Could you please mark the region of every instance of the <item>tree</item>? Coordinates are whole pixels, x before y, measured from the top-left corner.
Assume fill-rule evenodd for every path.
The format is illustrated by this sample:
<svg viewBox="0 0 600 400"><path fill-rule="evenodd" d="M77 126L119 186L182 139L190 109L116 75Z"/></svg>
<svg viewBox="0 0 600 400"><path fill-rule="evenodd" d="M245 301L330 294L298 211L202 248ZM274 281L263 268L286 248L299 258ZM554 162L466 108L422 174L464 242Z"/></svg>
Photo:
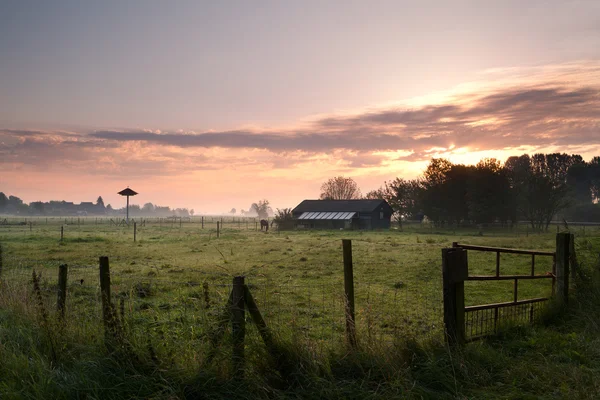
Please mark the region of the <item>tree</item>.
<svg viewBox="0 0 600 400"><path fill-rule="evenodd" d="M142 210L144 214L153 214L155 211L155 206L150 202L143 204Z"/></svg>
<svg viewBox="0 0 600 400"><path fill-rule="evenodd" d="M592 203L600 203L600 156L595 156L588 164L588 172L590 187L591 199Z"/></svg>
<svg viewBox="0 0 600 400"><path fill-rule="evenodd" d="M2 192L0 192L0 210L4 210L4 209L8 204L8 199L6 195Z"/></svg>
<svg viewBox="0 0 600 400"><path fill-rule="evenodd" d="M272 213L272 209L269 204L269 200L263 199L265 200L262 200L257 203L253 203L250 208L249 212L250 212L257 215L260 219L265 219Z"/></svg>
<svg viewBox="0 0 600 400"><path fill-rule="evenodd" d="M230 210L230 214L231 214L235 215L237 211L235 208L233 208Z"/></svg>
<svg viewBox="0 0 600 400"><path fill-rule="evenodd" d="M552 219L557 212L566 208L569 204L569 189L567 185L567 173L570 167L579 161L580 156L569 156L565 154L535 154L531 157L525 154L519 157L510 157L505 164L505 168L516 203L518 209L521 213L530 223L533 229L541 230L547 229Z"/></svg>
<svg viewBox="0 0 600 400"><path fill-rule="evenodd" d="M195 213L194 209L190 209L189 213L191 214L189 215L193 217Z"/></svg>
<svg viewBox="0 0 600 400"><path fill-rule="evenodd" d="M362 196L357 184L352 178L348 178L341 176L329 179L329 180L321 185L321 190L320 199L325 200L341 200L360 199Z"/></svg>
<svg viewBox="0 0 600 400"><path fill-rule="evenodd" d="M365 196L365 199L369 199L374 200L383 199L387 200L387 196L388 196L384 188L380 187L379 189L369 191Z"/></svg>
<svg viewBox="0 0 600 400"><path fill-rule="evenodd" d="M284 226L283 228L290 228L294 225L291 225L292 221L294 221L294 217L292 213L292 209L290 208L284 208L280 209L278 208L274 218L272 219L276 222L280 229Z"/></svg>
<svg viewBox="0 0 600 400"><path fill-rule="evenodd" d="M36 214L44 214L44 203L40 201L36 201L38 202L31 202L30 205L31 210Z"/></svg>
<svg viewBox="0 0 600 400"><path fill-rule="evenodd" d="M104 201L103 200L101 196L100 195L97 199L97 203L96 201L97 206L98 206L104 209L105 207Z"/></svg>

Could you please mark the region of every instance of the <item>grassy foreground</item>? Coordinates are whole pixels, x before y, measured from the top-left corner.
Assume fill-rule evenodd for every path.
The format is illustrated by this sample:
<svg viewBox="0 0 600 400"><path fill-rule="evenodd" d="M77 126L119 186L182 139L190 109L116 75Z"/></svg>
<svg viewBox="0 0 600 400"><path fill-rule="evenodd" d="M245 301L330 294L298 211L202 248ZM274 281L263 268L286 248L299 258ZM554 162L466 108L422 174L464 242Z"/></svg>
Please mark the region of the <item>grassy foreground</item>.
<svg viewBox="0 0 600 400"><path fill-rule="evenodd" d="M28 260L4 278L0 312L0 399L143 398L170 399L199 398L597 398L600 394L600 283L598 259L600 235L590 231L577 237L577 250L583 272L568 310L549 314L544 325L511 329L460 349L447 349L430 324L436 317L422 317L440 310L440 250L455 241L498 246L553 250L554 236L490 232L481 237L474 232L383 232L365 233L313 232L269 234L227 228L219 239L193 225L179 229L151 226L142 229L134 245L127 229L88 226L71 229L62 244L57 241L55 225L34 227L10 227L0 231L0 239L5 249L5 274L9 260ZM209 361L205 335L210 331L211 313L203 313L191 299L202 298L198 292L204 281L216 289L241 272L254 282L257 300L264 311L266 322L276 330L282 356L275 360L268 355L254 333L249 331L245 379L233 379L226 345ZM92 265L100 254L110 255L116 293L125 293L134 286L149 289L126 296L128 333L126 345L107 350L98 316L92 275L86 275L83 285L70 275L70 299L66 321L58 322L52 307L53 297L43 293L41 310L31 293L30 274L33 268L43 272L42 288L52 289L57 263ZM336 292L342 282L340 238L353 238L356 282L358 287L357 298L360 350L348 353L341 340L343 329L337 329ZM467 287L469 304L510 300L510 287ZM281 293L282 284L263 284L281 280L298 289L274 303L271 291ZM528 260L504 259L505 274L527 268ZM479 273L491 272L493 261L468 257ZM426 324L391 331L388 326L417 320ZM523 288L523 298L542 294L547 287ZM388 320L366 306L394 311ZM192 322L200 332L178 330ZM369 300L375 298L392 299L391 293L399 294L401 301ZM370 314L376 322L367 330Z"/></svg>

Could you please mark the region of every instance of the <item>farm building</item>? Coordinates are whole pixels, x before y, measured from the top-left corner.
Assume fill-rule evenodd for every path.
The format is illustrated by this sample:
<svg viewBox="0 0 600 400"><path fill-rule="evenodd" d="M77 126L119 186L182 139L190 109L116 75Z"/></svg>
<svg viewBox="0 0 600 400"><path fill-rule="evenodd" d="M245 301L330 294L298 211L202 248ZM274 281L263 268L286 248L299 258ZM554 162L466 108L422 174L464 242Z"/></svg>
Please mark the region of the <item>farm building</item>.
<svg viewBox="0 0 600 400"><path fill-rule="evenodd" d="M393 210L385 200L305 200L292 210L296 228L306 229L389 229Z"/></svg>

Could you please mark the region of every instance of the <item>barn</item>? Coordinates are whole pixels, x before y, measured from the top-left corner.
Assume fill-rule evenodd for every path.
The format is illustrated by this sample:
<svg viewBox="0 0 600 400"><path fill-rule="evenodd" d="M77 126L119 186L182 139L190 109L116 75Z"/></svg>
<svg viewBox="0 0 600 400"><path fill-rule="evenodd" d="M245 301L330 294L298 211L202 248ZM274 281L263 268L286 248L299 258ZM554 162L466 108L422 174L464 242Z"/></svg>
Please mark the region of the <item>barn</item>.
<svg viewBox="0 0 600 400"><path fill-rule="evenodd" d="M296 228L301 229L389 229L393 210L385 200L368 200L305 200L292 210Z"/></svg>

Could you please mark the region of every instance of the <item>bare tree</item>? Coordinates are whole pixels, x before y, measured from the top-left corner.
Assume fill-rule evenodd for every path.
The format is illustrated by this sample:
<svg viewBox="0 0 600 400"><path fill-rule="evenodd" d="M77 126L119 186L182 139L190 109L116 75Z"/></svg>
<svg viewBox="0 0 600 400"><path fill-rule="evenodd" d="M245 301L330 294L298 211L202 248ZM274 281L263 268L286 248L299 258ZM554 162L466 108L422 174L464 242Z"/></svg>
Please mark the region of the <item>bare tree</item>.
<svg viewBox="0 0 600 400"><path fill-rule="evenodd" d="M256 213L260 219L266 219L272 212L272 208L271 208L268 200L264 199L265 200L262 200L257 203L253 203L250 208L249 211L251 213Z"/></svg>
<svg viewBox="0 0 600 400"><path fill-rule="evenodd" d="M348 178L341 176L329 179L329 180L321 185L321 193L320 198L323 200L343 200L358 199L362 198L361 192L356 182L352 178Z"/></svg>

